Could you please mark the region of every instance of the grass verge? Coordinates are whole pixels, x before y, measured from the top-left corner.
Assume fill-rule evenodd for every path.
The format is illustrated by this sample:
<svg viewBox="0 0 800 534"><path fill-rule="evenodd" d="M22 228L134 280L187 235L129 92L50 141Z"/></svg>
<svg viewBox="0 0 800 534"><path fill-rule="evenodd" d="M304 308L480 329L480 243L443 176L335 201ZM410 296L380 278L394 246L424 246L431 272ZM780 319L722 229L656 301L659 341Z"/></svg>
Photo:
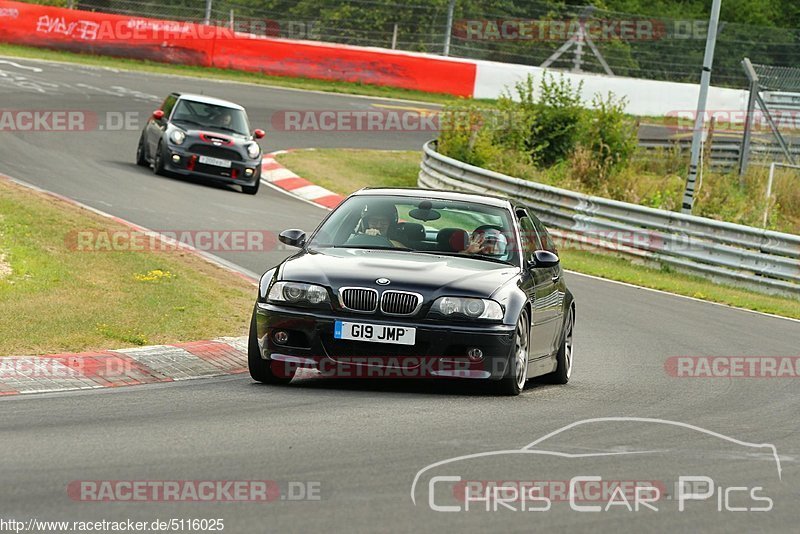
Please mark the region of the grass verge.
<svg viewBox="0 0 800 534"><path fill-rule="evenodd" d="M246 281L187 252L169 251L158 252L118 251L81 252L70 246L69 234L78 231L126 231L127 227L49 196L0 179L0 318L0 355L41 354L92 350L199 340L228 335L245 335L255 290Z"/></svg>
<svg viewBox="0 0 800 534"><path fill-rule="evenodd" d="M800 300L762 294L726 285L717 284L703 278L635 264L625 257L605 252L565 249L559 252L565 269L618 281L752 310L800 319ZM278 156L280 162L308 180L341 194L346 194L365 186L383 186L416 187L421 153L416 151L388 151L333 149L319 150L295 151Z"/></svg>
<svg viewBox="0 0 800 534"><path fill-rule="evenodd" d="M317 149L294 151L279 155L277 160L294 172L320 186L345 196L363 187L369 186L378 187L415 187L421 156L419 151L381 151L361 149Z"/></svg>
<svg viewBox="0 0 800 534"><path fill-rule="evenodd" d="M85 54L0 43L0 55L15 57L57 61L102 67L159 74L188 76L207 79L226 80L287 88L322 91L334 93L359 95L383 98L403 99L444 105L459 100L455 96L351 82L328 81L306 78L296 78L265 75L234 70L170 64L89 54Z"/></svg>

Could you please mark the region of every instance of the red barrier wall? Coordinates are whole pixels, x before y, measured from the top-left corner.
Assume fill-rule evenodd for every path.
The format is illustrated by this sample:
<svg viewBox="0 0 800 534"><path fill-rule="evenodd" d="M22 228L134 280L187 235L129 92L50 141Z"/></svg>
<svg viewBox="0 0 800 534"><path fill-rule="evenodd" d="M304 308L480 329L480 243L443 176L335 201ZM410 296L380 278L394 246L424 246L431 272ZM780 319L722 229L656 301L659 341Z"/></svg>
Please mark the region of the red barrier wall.
<svg viewBox="0 0 800 534"><path fill-rule="evenodd" d="M477 71L474 63L421 55L341 45L256 37L231 32L225 29L194 24L80 11L0 0L0 41L17 44L181 64L211 66L275 75L355 82L471 97Z"/></svg>

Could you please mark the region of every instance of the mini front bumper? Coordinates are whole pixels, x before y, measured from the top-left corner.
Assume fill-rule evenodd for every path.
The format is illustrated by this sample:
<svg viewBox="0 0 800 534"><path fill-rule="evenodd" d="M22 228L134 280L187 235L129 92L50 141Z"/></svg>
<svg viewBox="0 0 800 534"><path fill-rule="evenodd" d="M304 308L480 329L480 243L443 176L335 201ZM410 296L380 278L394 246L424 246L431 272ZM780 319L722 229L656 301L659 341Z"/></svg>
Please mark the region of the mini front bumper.
<svg viewBox="0 0 800 534"><path fill-rule="evenodd" d="M377 378L417 378L450 377L498 380L505 375L514 344L514 326L499 324L455 324L419 319L413 321L366 315L343 315L331 311L290 308L260 303L256 307L256 323L259 346L262 358L274 361L273 372L280 372L281 367L290 375L293 369L306 367L317 369L325 376ZM336 320L382 325L412 327L416 329L416 337L414 346L385 343L338 340L333 337ZM279 345L274 338L276 331L285 331L288 335L287 341ZM478 361L468 358L469 349L479 349L484 357Z"/></svg>
<svg viewBox="0 0 800 534"><path fill-rule="evenodd" d="M164 155L164 166L167 171L186 176L194 176L232 184L253 186L260 180L262 159L261 158L236 161L231 161L231 168L203 164L199 162L200 155L192 153L179 146L169 145Z"/></svg>

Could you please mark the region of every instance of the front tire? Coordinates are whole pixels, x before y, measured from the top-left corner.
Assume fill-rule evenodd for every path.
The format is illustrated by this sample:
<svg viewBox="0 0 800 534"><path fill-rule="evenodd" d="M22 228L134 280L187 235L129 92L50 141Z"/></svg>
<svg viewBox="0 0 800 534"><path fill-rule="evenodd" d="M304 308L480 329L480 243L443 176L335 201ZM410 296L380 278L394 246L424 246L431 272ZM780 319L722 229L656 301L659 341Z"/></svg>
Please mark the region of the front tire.
<svg viewBox="0 0 800 534"><path fill-rule="evenodd" d="M256 322L256 312L254 308L249 332L248 349L248 366L251 377L256 381L267 384L287 384L293 379L296 369L287 367L285 376L276 375L273 371L271 360L264 360L261 356L258 342L258 338Z"/></svg>
<svg viewBox="0 0 800 534"><path fill-rule="evenodd" d="M165 171L163 157L163 147L162 142L159 142L153 161L153 172L157 175L165 175Z"/></svg>
<svg viewBox="0 0 800 534"><path fill-rule="evenodd" d="M141 135L139 141L137 148L136 157L136 165L144 167L150 166L146 156L144 142L144 135Z"/></svg>
<svg viewBox="0 0 800 534"><path fill-rule="evenodd" d="M527 381L529 357L528 353L530 333L530 323L527 310L524 310L520 313L515 330L514 339L514 352L511 357L505 374L498 384L498 394L509 396L518 396L523 390Z"/></svg>
<svg viewBox="0 0 800 534"><path fill-rule="evenodd" d="M563 385L568 383L572 374L574 350L573 341L574 313L573 308L570 306L564 326L564 333L560 347L557 356L557 367L555 371L543 377L550 383Z"/></svg>
<svg viewBox="0 0 800 534"><path fill-rule="evenodd" d="M251 186L246 185L242 185L241 188L243 193L250 195L254 195L258 192L260 184L260 180L261 179L257 180L255 184Z"/></svg>

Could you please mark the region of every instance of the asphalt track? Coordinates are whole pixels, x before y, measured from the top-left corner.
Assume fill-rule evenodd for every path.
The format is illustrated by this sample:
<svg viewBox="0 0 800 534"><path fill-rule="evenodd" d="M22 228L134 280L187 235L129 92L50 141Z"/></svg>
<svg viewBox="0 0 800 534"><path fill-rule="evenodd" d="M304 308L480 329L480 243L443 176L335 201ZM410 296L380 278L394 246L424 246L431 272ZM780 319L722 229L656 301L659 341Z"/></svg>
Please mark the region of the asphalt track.
<svg viewBox="0 0 800 534"><path fill-rule="evenodd" d="M737 310L571 274L567 280L577 299L576 370L570 385L557 387L533 383L519 398L497 398L462 384L305 378L281 388L256 385L246 376L105 391L9 398L0 401L0 435L2 439L0 518L66 520L167 520L171 518L224 518L225 532L340 531L526 531L552 528L579 531L795 531L800 515L799 378L674 378L664 370L671 356L798 356L800 323ZM0 171L153 229L312 229L325 212L266 187L253 198L226 188L155 176L131 163L139 130L118 131L0 133ZM16 60L41 72L0 63L1 109L87 109L99 113L132 111L145 117L169 90L199 91L236 100L247 107L255 126L267 126L266 150L294 147L353 147L418 149L428 133L288 133L269 128L271 114L285 109L367 109L375 105L420 105ZM412 484L418 472L434 462L474 453L518 449L558 429L588 418L648 418L685 423L693 429L655 421L598 421L573 428L540 444L540 448L560 452L561 456L501 454L460 462L437 473L469 480L566 480L579 475L600 475L606 480L660 480L670 484L681 475L706 475L717 483L713 496L678 513L673 491L658 503L659 512L616 507L607 512L581 513L556 500L548 511L518 513L504 508L454 513L431 511L427 489L431 471L423 472L412 503ZM66 490L72 480L241 480L319 483L320 499L297 502L245 503L75 502ZM770 512L717 511L724 504L751 508L763 504L719 488L761 486L774 503ZM250 271L260 272L282 258L285 252L219 254ZM774 445L781 465L780 479L772 452L741 443ZM454 505L456 500L437 495L434 503ZM702 428L736 439L737 443L702 432Z"/></svg>

